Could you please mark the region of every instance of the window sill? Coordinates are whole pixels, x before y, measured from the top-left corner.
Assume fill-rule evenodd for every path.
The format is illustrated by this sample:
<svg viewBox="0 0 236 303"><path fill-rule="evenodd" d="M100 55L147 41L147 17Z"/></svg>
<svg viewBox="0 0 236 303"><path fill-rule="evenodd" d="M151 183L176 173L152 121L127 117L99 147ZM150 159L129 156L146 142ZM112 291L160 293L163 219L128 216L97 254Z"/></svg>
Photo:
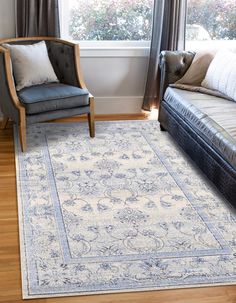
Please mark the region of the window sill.
<svg viewBox="0 0 236 303"><path fill-rule="evenodd" d="M149 47L90 47L80 46L80 49L81 57L148 57L149 55Z"/></svg>
<svg viewBox="0 0 236 303"><path fill-rule="evenodd" d="M188 50L192 50L196 51L203 50L216 50L222 48L228 49L232 49L232 50L236 49L236 40L206 40L204 41L186 41L186 44L185 49Z"/></svg>
<svg viewBox="0 0 236 303"><path fill-rule="evenodd" d="M80 45L80 49L81 57L148 57L150 49L150 41L75 41L71 41Z"/></svg>

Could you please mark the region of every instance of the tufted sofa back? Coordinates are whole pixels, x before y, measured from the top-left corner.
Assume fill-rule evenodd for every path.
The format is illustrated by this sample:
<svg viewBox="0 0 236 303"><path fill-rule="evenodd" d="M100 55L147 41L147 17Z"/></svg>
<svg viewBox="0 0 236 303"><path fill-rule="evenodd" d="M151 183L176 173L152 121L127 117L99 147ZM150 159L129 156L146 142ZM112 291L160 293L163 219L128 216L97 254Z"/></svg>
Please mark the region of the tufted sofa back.
<svg viewBox="0 0 236 303"><path fill-rule="evenodd" d="M169 84L174 84L177 80L181 79L186 72L190 66L192 62L195 55L195 52L187 51L162 51L159 58L159 63L162 73L161 72L160 93L160 101L162 101L165 92Z"/></svg>

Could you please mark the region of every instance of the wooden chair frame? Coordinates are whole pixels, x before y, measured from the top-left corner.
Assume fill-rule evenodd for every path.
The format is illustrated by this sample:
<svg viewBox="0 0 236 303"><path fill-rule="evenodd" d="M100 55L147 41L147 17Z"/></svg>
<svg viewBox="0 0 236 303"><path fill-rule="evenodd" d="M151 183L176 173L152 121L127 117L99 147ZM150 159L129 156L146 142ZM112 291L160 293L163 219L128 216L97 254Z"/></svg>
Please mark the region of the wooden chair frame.
<svg viewBox="0 0 236 303"><path fill-rule="evenodd" d="M4 58L6 74L8 87L13 105L18 110L19 114L19 131L21 147L23 152L25 152L27 147L26 140L26 115L25 108L21 102L20 102L18 97L16 91L14 80L12 76L11 65L10 51L2 46L0 46L0 52L4 53ZM77 44L57 38L49 37L26 37L22 38L0 39L0 44L6 43L26 41L34 40L35 41L43 41L41 40L49 41L53 41L65 44L74 47L74 59L75 63L76 73L77 80L79 84L79 87L83 89L87 89L85 84L81 70L80 61L80 49L79 44ZM94 110L94 97L89 93L89 103L90 111L87 115L89 127L90 137L95 137ZM2 127L0 128L5 129L9 120L9 117L3 117Z"/></svg>

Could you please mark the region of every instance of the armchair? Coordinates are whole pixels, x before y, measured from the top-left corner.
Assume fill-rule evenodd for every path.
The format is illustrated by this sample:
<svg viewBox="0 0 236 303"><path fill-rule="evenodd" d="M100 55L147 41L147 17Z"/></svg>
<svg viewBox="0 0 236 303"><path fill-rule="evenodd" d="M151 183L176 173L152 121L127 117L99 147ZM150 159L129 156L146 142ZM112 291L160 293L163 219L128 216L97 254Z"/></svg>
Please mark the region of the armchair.
<svg viewBox="0 0 236 303"><path fill-rule="evenodd" d="M1 129L5 129L9 119L18 124L22 151L26 151L26 126L32 123L41 122L66 117L84 114L87 114L89 127L90 137L95 137L94 114L94 97L88 92L81 73L80 64L80 54L79 45L56 38L48 37L29 37L25 38L17 38L0 40L0 108L4 116ZM50 61L59 80L59 83L51 83L38 85L24 88L17 92L15 87L15 83L12 74L10 51L4 47L3 43L12 44L20 44L24 45L33 44L45 40Z"/></svg>

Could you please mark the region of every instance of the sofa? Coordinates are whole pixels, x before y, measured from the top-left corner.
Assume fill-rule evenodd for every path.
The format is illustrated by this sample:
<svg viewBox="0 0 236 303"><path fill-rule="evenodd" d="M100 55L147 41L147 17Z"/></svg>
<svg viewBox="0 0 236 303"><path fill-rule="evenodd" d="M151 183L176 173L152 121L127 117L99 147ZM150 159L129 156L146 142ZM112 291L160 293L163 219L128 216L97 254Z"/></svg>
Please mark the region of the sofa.
<svg viewBox="0 0 236 303"><path fill-rule="evenodd" d="M225 98L198 92L189 91L171 86L185 74L194 59L195 53L186 51L163 51L160 56L159 66L161 74L160 79L160 94L159 119L161 130L167 130L171 135L224 196L232 205L236 207L236 103Z"/></svg>

